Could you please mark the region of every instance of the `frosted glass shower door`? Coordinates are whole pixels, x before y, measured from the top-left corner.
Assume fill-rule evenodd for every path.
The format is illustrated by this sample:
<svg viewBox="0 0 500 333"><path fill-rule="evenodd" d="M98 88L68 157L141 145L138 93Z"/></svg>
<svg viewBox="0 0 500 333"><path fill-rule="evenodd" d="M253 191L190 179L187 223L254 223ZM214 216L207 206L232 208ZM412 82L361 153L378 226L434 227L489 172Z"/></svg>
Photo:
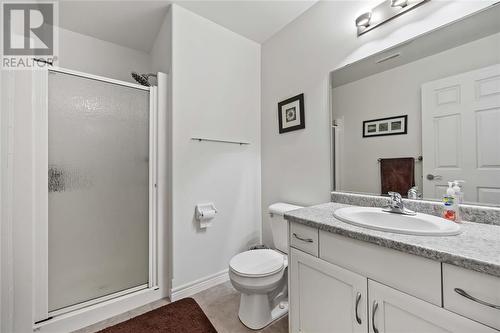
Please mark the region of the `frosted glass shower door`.
<svg viewBox="0 0 500 333"><path fill-rule="evenodd" d="M48 312L54 311L135 287L147 286L149 275L149 193L150 100L149 91L137 88L51 70L48 75L48 241Z"/></svg>

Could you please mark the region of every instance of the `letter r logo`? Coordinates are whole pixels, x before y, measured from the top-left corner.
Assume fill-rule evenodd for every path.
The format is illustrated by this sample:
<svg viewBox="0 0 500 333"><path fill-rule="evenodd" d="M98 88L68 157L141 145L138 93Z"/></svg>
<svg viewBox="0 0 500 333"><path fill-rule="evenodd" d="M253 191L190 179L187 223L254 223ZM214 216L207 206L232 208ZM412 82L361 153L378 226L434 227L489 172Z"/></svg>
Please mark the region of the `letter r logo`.
<svg viewBox="0 0 500 333"><path fill-rule="evenodd" d="M18 56L21 55L41 55L39 56L53 55L54 49L54 5L51 3L3 3L3 45L4 55Z"/></svg>

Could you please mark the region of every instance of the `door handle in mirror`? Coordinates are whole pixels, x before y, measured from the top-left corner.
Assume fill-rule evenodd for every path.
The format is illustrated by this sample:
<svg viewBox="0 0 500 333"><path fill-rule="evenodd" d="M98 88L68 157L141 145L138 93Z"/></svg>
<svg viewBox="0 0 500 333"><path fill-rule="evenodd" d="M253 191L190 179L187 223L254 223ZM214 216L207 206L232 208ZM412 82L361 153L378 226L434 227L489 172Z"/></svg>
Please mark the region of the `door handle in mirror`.
<svg viewBox="0 0 500 333"><path fill-rule="evenodd" d="M434 180L441 180L442 178L442 176L440 175L427 174L426 178L431 181Z"/></svg>

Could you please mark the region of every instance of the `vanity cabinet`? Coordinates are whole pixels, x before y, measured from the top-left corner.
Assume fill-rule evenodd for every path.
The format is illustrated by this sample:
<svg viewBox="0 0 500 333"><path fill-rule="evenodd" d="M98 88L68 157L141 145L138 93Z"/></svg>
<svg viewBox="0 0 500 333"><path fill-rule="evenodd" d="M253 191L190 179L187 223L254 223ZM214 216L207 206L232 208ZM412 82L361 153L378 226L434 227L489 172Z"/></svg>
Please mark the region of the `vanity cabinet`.
<svg viewBox="0 0 500 333"><path fill-rule="evenodd" d="M347 332L366 333L367 327L367 279L362 276L295 249L291 249L290 280L290 307L291 332Z"/></svg>
<svg viewBox="0 0 500 333"><path fill-rule="evenodd" d="M367 242L356 240L336 234L324 231L319 231L319 252L322 259L360 274L366 277L417 297L438 306L442 306L441 291L441 263L433 260L383 247Z"/></svg>
<svg viewBox="0 0 500 333"><path fill-rule="evenodd" d="M465 284L467 279L478 278L477 274L486 275L466 270L463 277L453 266L442 264L446 267L442 273L441 262L435 261L342 236L297 224L290 223L290 239L295 238L290 244L289 271L290 332L325 333L363 332L368 333L435 332L478 333L497 332L496 327L500 313L499 309L479 309L464 303L470 301L457 294L448 295L447 286ZM497 295L499 279L491 276L482 276L483 285L470 290L487 300L494 301ZM310 236L318 232L318 238L314 240L319 252L311 251ZM485 295L485 287L492 295ZM300 242L309 243L305 248Z"/></svg>

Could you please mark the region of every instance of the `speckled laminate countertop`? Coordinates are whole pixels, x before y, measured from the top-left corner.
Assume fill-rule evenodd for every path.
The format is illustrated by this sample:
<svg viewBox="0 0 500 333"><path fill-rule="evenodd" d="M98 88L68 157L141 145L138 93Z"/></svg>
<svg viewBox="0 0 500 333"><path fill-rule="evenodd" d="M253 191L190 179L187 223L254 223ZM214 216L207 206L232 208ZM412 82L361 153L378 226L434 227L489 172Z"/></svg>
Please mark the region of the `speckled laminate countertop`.
<svg viewBox="0 0 500 333"><path fill-rule="evenodd" d="M336 209L350 206L333 202L296 210L286 213L285 218L290 221L299 223L358 240L370 242L381 246L443 262L500 277L500 226L479 223L465 222L461 224L462 233L456 236L416 236L384 232L356 226L341 221L334 217L333 213Z"/></svg>

